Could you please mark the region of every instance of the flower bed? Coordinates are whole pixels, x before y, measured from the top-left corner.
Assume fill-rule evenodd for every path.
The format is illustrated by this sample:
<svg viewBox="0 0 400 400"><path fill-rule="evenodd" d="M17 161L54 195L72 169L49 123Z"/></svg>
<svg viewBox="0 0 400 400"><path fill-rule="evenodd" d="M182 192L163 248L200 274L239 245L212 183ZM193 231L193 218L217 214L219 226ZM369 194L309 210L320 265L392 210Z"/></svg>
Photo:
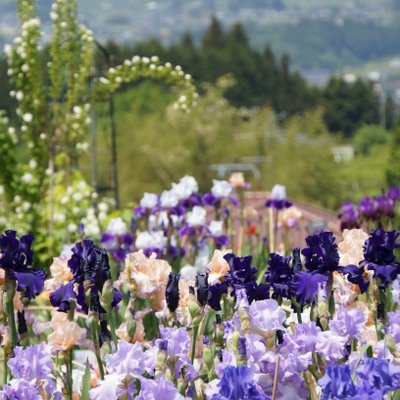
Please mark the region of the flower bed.
<svg viewBox="0 0 400 400"><path fill-rule="evenodd" d="M185 177L160 195L146 193L135 210L128 229L125 216L109 218L108 229L95 241L85 237L85 226L80 226L82 238L53 259L49 276L40 268L33 267L32 235L17 236L16 231L6 230L0 238L1 297L3 366L1 398L8 399L90 399L314 399L400 399L400 307L400 265L396 257L398 230L373 229L367 233L361 229L344 230L341 239L328 232L317 232L305 238L302 248L293 248L285 239L285 232L296 227L298 213L290 211L290 225L282 215L293 207L281 185L274 188L263 213L246 208L244 192L250 188L240 176L230 181L215 181L209 193L200 194L194 177Z"/></svg>

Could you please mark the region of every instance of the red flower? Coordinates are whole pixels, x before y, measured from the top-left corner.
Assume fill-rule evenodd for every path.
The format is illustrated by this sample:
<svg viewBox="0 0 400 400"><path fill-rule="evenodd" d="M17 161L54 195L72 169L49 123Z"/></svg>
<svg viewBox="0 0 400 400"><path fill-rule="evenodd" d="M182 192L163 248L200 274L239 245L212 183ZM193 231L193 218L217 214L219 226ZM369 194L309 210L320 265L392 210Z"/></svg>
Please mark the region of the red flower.
<svg viewBox="0 0 400 400"><path fill-rule="evenodd" d="M245 235L251 236L249 235L254 235L256 232L257 228L255 224L250 224L247 229L246 227L244 231Z"/></svg>

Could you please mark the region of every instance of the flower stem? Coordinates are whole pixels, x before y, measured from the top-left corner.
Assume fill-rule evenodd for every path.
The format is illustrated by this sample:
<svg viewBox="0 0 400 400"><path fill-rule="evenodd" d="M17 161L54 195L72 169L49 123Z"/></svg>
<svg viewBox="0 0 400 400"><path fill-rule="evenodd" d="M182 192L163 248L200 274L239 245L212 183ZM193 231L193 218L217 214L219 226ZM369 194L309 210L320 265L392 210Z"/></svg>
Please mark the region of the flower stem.
<svg viewBox="0 0 400 400"><path fill-rule="evenodd" d="M192 364L193 364L195 356L196 345L197 337L199 329L199 326L197 325L193 327L192 342L191 356L191 360Z"/></svg>
<svg viewBox="0 0 400 400"><path fill-rule="evenodd" d="M7 292L7 311L12 340L12 352L15 347L18 343L18 338L16 325L14 312L13 303L13 297L14 297L12 292Z"/></svg>
<svg viewBox="0 0 400 400"><path fill-rule="evenodd" d="M273 385L272 396L272 400L275 400L276 398L277 389L278 379L279 370L280 362L280 358L278 353L276 356L276 364L275 368Z"/></svg>
<svg viewBox="0 0 400 400"><path fill-rule="evenodd" d="M93 340L95 353L98 364L99 371L101 380L104 380L104 368L102 360L100 354L99 333L98 324L98 320L97 318L93 318L90 325L92 330Z"/></svg>
<svg viewBox="0 0 400 400"><path fill-rule="evenodd" d="M270 253L274 252L274 241L275 243L274 235L273 216L273 211L272 207L268 209L269 215L268 214L269 230L269 249Z"/></svg>
<svg viewBox="0 0 400 400"><path fill-rule="evenodd" d="M299 322L301 325L302 321L302 317L301 310L300 306L296 306L296 311L298 320L298 324Z"/></svg>
<svg viewBox="0 0 400 400"><path fill-rule="evenodd" d="M8 382L8 370L7 359L5 350L4 349L3 356L3 385L7 384Z"/></svg>
<svg viewBox="0 0 400 400"><path fill-rule="evenodd" d="M67 386L68 396L70 400L72 399L73 393L73 384L72 373L73 369L72 365L73 357L73 349L71 348L70 350L66 352L66 359L67 379Z"/></svg>
<svg viewBox="0 0 400 400"><path fill-rule="evenodd" d="M116 332L115 325L116 319L115 310L113 309L112 308L109 314L109 319L111 334L113 341L115 345L116 349L118 349L118 338Z"/></svg>

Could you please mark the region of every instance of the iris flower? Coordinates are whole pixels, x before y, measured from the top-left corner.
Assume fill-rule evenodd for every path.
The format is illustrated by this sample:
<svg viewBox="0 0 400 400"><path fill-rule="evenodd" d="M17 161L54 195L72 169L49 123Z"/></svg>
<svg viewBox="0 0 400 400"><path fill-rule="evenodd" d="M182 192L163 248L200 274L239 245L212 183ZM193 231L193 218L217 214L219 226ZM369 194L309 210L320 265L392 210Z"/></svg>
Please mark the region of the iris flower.
<svg viewBox="0 0 400 400"><path fill-rule="evenodd" d="M22 292L23 296L31 299L42 292L46 275L44 271L40 269L35 269L30 267L33 261L33 253L31 246L34 239L34 235L28 234L23 236L18 240L16 236L16 231L12 230L6 230L0 238L0 268L6 271L9 278L17 281L17 290Z"/></svg>

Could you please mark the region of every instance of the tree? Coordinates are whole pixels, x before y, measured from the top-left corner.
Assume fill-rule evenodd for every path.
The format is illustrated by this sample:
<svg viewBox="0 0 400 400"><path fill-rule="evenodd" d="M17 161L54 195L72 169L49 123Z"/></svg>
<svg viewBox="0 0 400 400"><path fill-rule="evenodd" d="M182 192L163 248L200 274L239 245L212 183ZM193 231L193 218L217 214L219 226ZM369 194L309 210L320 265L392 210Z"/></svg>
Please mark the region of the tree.
<svg viewBox="0 0 400 400"><path fill-rule="evenodd" d="M357 152L363 155L369 154L371 147L378 144L386 144L390 139L390 133L380 126L378 125L365 125L357 130L354 136L354 144Z"/></svg>
<svg viewBox="0 0 400 400"><path fill-rule="evenodd" d="M323 92L323 103L325 110L324 119L330 132L337 133L341 133L346 137L351 137L358 128L366 124L379 124L379 99L377 95L370 84L366 83L359 79L352 83L347 83L343 78L332 77Z"/></svg>
<svg viewBox="0 0 400 400"><path fill-rule="evenodd" d="M227 41L226 35L223 31L221 24L217 18L213 16L210 24L204 35L202 40L202 44L204 48L210 47L217 48L221 48L226 45Z"/></svg>

